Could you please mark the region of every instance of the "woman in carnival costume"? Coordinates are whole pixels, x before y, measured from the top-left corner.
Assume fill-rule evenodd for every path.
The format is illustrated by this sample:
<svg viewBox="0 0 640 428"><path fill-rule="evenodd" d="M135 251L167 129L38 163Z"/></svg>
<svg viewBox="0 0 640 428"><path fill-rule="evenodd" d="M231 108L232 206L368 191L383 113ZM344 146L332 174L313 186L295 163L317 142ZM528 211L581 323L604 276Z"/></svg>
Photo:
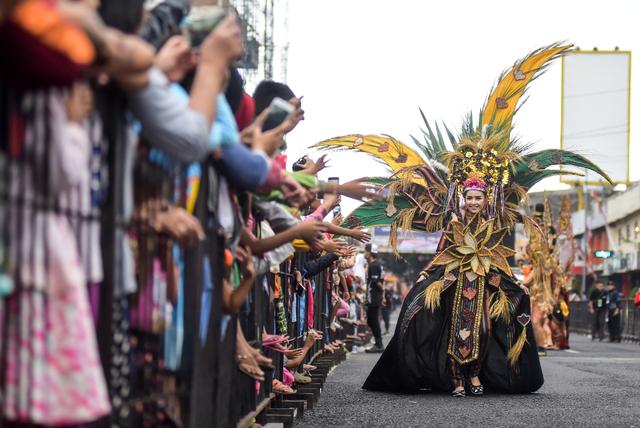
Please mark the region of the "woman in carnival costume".
<svg viewBox="0 0 640 428"><path fill-rule="evenodd" d="M546 168L556 165L569 165L592 170L608 179L602 170L582 156L563 150L553 149L530 153L530 147L511 137L512 120L527 84L543 71L546 65L569 50L570 46L555 44L531 53L502 75L487 100L476 124L470 114L457 138L445 127L451 147L447 146L438 125L433 131L425 117L424 143L413 139L421 154L391 137L382 135L349 135L317 143L316 148L351 150L368 153L386 164L392 172L391 178L373 178L368 181L386 187L388 198L360 206L344 221L348 227L387 226L391 228L390 244L395 248L398 230L445 231L434 259L423 271L404 302L393 338L362 387L369 390L410 392L427 388L447 391L458 397L483 394L484 388L505 393L524 393L536 391L544 382L531 326L530 303L527 291L514 277L507 259L515 253L501 243L515 222L523 222L528 234L540 234L540 229L532 219L517 209L529 188L544 178L562 173Z"/></svg>

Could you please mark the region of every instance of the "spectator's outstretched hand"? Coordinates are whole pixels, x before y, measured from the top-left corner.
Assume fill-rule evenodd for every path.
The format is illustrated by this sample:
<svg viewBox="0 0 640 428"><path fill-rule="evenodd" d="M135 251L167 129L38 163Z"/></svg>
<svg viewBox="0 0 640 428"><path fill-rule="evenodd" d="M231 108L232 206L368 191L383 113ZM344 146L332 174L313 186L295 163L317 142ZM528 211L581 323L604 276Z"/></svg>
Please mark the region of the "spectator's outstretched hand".
<svg viewBox="0 0 640 428"><path fill-rule="evenodd" d="M362 183L366 178L362 178L342 184L338 185L338 193L351 198L367 202L380 199L379 187Z"/></svg>
<svg viewBox="0 0 640 428"><path fill-rule="evenodd" d="M169 234L174 239L184 246L190 246L205 238L204 232L198 220L181 207L171 206L168 211L159 212L155 217L151 225L156 231Z"/></svg>
<svg viewBox="0 0 640 428"><path fill-rule="evenodd" d="M321 171L329 166L326 159L326 155L323 155L315 161L310 161L308 165L310 165L303 170L304 171L314 175Z"/></svg>
<svg viewBox="0 0 640 428"><path fill-rule="evenodd" d="M290 176L286 176L280 188L285 197L293 206L298 207L304 206L310 203L313 198L313 194L309 191L303 186Z"/></svg>
<svg viewBox="0 0 640 428"><path fill-rule="evenodd" d="M251 250L248 246L238 246L236 252L236 258L240 265L243 279L255 279L255 267L253 262L253 258Z"/></svg>
<svg viewBox="0 0 640 428"><path fill-rule="evenodd" d="M323 198L323 204L328 211L332 210L334 208L339 204L341 200L339 195L328 193L326 193Z"/></svg>
<svg viewBox="0 0 640 428"><path fill-rule="evenodd" d="M296 236L310 244L314 244L323 237L322 233L326 232L327 228L322 222L314 221L303 221L294 226L296 229Z"/></svg>
<svg viewBox="0 0 640 428"><path fill-rule="evenodd" d="M182 36L177 35L170 38L159 50L154 60L154 65L164 73L171 82L178 82L182 80L188 71L192 69L197 63L197 59L191 50L188 41Z"/></svg>
<svg viewBox="0 0 640 428"><path fill-rule="evenodd" d="M333 216L331 223L337 226L338 226L343 223L343 218L342 214L339 213L339 214Z"/></svg>
<svg viewBox="0 0 640 428"><path fill-rule="evenodd" d="M243 50L243 43L242 32L235 15L230 15L221 21L203 42L200 49L201 61L205 64L222 64L226 69L234 61L241 57Z"/></svg>
<svg viewBox="0 0 640 428"><path fill-rule="evenodd" d="M363 243L368 243L371 239L371 234L367 231L361 227L353 229L352 228L352 232L351 236L355 239Z"/></svg>
<svg viewBox="0 0 640 428"><path fill-rule="evenodd" d="M299 123L305 119L305 112L302 108L302 97L297 98L295 97L289 100L289 103L295 107L295 109L289 117L289 119L286 123L287 125L285 129L285 133L291 132Z"/></svg>
<svg viewBox="0 0 640 428"><path fill-rule="evenodd" d="M262 127L271 109L267 108L258 116L254 122L241 131L241 139L244 144L249 146L255 150L262 150L269 156L273 156L282 146L286 128L288 127L291 119L287 118L281 125L273 129L263 132Z"/></svg>
<svg viewBox="0 0 640 428"><path fill-rule="evenodd" d="M342 239L334 239L330 240L323 241L323 249L328 253L342 254L346 250L347 246L346 242Z"/></svg>

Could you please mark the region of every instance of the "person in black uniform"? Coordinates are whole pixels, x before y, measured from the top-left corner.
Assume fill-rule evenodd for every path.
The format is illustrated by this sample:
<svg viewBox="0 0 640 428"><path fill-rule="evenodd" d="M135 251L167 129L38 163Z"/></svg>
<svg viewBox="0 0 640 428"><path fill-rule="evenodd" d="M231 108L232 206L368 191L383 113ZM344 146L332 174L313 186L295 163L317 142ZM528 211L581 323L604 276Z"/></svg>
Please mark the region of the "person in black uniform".
<svg viewBox="0 0 640 428"><path fill-rule="evenodd" d="M607 311L606 300L607 294L604 288L604 282L600 279L595 282L595 287L590 294L589 307L589 312L593 314L592 335L592 340L595 340L597 336L601 342L604 338L604 331L605 319Z"/></svg>
<svg viewBox="0 0 640 428"><path fill-rule="evenodd" d="M383 298L382 271L382 267L377 258L377 246L368 243L365 247L365 257L368 263L367 278L367 295L366 299L367 311L367 322L372 331L375 340L375 344L364 351L368 353L379 353L384 351L379 316L380 318L380 307L382 306Z"/></svg>
<svg viewBox="0 0 640 428"><path fill-rule="evenodd" d="M608 311L608 316L609 338L610 342L621 342L621 316L620 312L621 298L620 294L617 290L614 282L610 281L608 283L608 288L606 298L606 307Z"/></svg>
<svg viewBox="0 0 640 428"><path fill-rule="evenodd" d="M384 335L388 335L390 327L390 316L394 309L393 294L393 290L392 285L385 285L383 293L383 304L381 308L382 317L383 319L385 328Z"/></svg>

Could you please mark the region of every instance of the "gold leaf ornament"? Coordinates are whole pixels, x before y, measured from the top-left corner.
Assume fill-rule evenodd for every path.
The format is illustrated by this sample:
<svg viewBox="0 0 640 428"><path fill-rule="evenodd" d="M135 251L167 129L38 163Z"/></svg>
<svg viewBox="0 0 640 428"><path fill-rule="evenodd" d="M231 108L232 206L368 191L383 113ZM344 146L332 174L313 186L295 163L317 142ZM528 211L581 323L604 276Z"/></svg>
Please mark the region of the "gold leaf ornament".
<svg viewBox="0 0 640 428"><path fill-rule="evenodd" d="M493 220L482 221L477 216L468 225L464 226L457 221L453 221L445 237L449 246L434 258L433 265L446 265L445 274L458 269L463 272L472 272L476 275L481 276L487 275L493 267L507 274L512 275L511 269L507 261L508 257L512 255L513 251L502 245L502 240L509 229L505 228L495 230Z"/></svg>

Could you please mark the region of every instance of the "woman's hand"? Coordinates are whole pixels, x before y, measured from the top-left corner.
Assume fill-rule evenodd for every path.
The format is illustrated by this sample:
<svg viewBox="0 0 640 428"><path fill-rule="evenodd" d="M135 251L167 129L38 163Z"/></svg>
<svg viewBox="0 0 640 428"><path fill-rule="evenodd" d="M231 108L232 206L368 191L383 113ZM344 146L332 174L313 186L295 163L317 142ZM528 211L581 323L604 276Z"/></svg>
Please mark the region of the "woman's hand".
<svg viewBox="0 0 640 428"><path fill-rule="evenodd" d="M329 166L326 160L326 155L322 155L317 161L313 161L310 158L302 171L310 174L315 175L322 170Z"/></svg>
<svg viewBox="0 0 640 428"><path fill-rule="evenodd" d="M255 267L253 262L253 258L251 250L248 246L246 247L238 246L236 252L236 258L240 266L243 279L246 280L251 280L255 279Z"/></svg>
<svg viewBox="0 0 640 428"><path fill-rule="evenodd" d="M302 97L297 98L295 97L287 101L294 106L295 110L289 116L287 121L285 121L287 125L285 128L285 133L291 132L299 123L305 119L305 112L302 108Z"/></svg>
<svg viewBox="0 0 640 428"><path fill-rule="evenodd" d="M313 199L313 194L310 192L293 178L287 175L286 174L280 187L280 189L285 197L293 206L297 207L301 207L306 205Z"/></svg>
<svg viewBox="0 0 640 428"><path fill-rule="evenodd" d="M355 180L337 186L337 193L357 200L368 201L377 200L381 198L380 194L378 192L379 188L375 186L364 184L365 177L361 179Z"/></svg>
<svg viewBox="0 0 640 428"><path fill-rule="evenodd" d="M265 152L268 156L272 156L282 147L286 130L290 125L291 118L284 119L286 120L276 128L263 132L262 127L271 109L267 108L258 116L254 122L241 131L241 139L244 144L249 146L254 150L260 150Z"/></svg>
<svg viewBox="0 0 640 428"><path fill-rule="evenodd" d="M335 226L339 226L343 221L343 217L341 213L337 213L339 214L334 215L331 221L331 223L335 225Z"/></svg>
<svg viewBox="0 0 640 428"><path fill-rule="evenodd" d="M199 241L205 239L205 234L198 220L181 207L171 206L168 211L158 212L151 224L156 231L169 234L174 239L184 246L189 246L193 245Z"/></svg>
<svg viewBox="0 0 640 428"><path fill-rule="evenodd" d="M327 230L326 226L322 222L314 221L303 221L294 226L296 230L296 237L304 240L308 243L312 243L317 241L322 238L322 233L326 232Z"/></svg>
<svg viewBox="0 0 640 428"><path fill-rule="evenodd" d="M219 64L226 68L242 55L244 49L243 44L242 30L238 24L238 18L234 15L230 15L223 19L205 39L202 44L200 50L202 64Z"/></svg>
<svg viewBox="0 0 640 428"><path fill-rule="evenodd" d="M332 240L327 240L323 242L322 249L328 253L339 254L344 251L348 247L345 241L341 239L334 239Z"/></svg>
<svg viewBox="0 0 640 428"><path fill-rule="evenodd" d="M196 55L192 53L188 41L182 36L178 35L170 38L160 49L156 55L154 61L154 65L164 73L171 82L178 82L182 80L188 71L195 67L197 63L197 59Z"/></svg>
<svg viewBox="0 0 640 428"><path fill-rule="evenodd" d="M363 243L368 243L371 239L371 234L363 229L363 228L359 227L359 228L352 229L351 232L350 236L359 241Z"/></svg>

